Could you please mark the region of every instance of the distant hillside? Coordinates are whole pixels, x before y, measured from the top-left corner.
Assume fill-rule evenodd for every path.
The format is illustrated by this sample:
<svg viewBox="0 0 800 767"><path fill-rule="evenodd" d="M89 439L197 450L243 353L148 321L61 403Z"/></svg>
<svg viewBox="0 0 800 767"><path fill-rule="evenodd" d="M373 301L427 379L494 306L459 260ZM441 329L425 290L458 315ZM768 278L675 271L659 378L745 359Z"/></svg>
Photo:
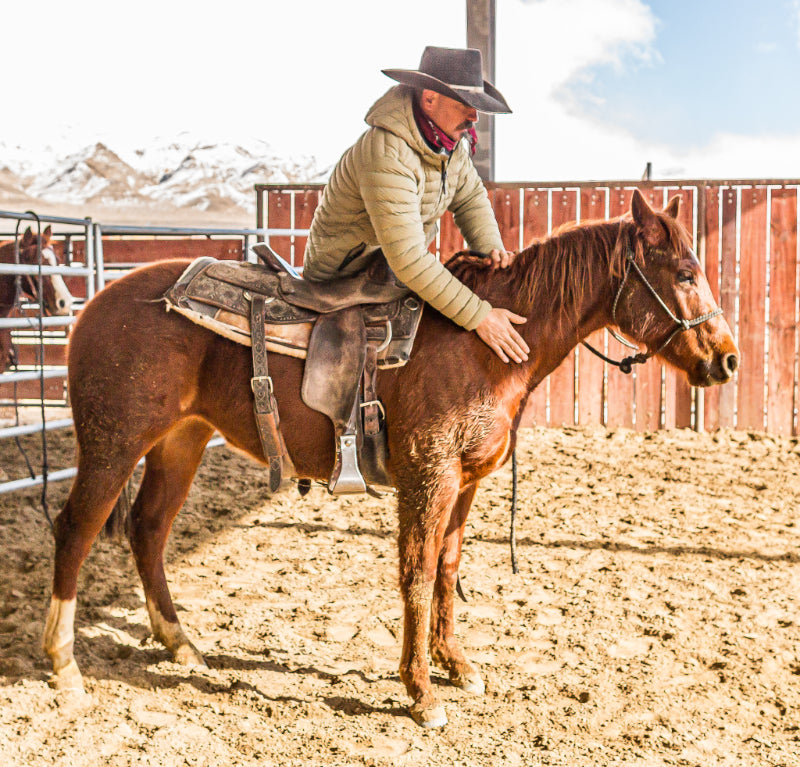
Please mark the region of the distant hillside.
<svg viewBox="0 0 800 767"><path fill-rule="evenodd" d="M147 218L158 220L160 210L170 219L177 210L195 218L202 213L255 221L255 183L299 183L324 181L330 169L320 169L313 157L290 159L276 155L267 142L255 140L247 144L212 143L184 133L175 139L125 152L98 142L74 152L61 154L50 150L27 152L23 147L0 144L0 207L7 209L66 209L65 215L77 215L76 211L88 208L95 212L105 210L121 212L127 220L145 213Z"/></svg>

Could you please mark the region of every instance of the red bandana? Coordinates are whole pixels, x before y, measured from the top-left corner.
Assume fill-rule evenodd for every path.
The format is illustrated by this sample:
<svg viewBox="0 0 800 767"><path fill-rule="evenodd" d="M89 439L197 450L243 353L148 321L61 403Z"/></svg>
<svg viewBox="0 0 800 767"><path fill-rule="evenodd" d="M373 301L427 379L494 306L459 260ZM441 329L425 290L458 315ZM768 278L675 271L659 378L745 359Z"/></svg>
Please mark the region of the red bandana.
<svg viewBox="0 0 800 767"><path fill-rule="evenodd" d="M460 140L454 140L444 132L433 122L426 116L415 100L413 106L413 111L416 122L425 140L433 147L437 149L442 148L449 154L454 150ZM477 134L475 128L473 127L466 132L470 143L470 150L472 155L474 155L477 147Z"/></svg>

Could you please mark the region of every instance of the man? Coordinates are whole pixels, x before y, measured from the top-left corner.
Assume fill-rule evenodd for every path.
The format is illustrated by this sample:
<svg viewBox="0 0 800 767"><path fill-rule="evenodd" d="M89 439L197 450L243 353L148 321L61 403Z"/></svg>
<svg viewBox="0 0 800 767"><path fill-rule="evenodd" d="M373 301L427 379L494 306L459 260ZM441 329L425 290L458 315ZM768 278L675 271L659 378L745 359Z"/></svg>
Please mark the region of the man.
<svg viewBox="0 0 800 767"><path fill-rule="evenodd" d="M426 47L417 70L383 70L384 74L399 82L372 106L365 120L370 127L340 159L324 191L312 223L304 258L304 276L311 280L328 280L358 272L380 249L396 277L431 306L467 330L473 330L504 361L524 362L530 350L513 325L525 322L525 318L480 299L448 271L427 249L437 233L439 219L450 209L470 248L490 254L495 267L506 268L514 256L505 250L487 193L471 160L476 140L474 128L479 113L507 113L511 111L502 95L482 77L481 55L479 50Z"/></svg>

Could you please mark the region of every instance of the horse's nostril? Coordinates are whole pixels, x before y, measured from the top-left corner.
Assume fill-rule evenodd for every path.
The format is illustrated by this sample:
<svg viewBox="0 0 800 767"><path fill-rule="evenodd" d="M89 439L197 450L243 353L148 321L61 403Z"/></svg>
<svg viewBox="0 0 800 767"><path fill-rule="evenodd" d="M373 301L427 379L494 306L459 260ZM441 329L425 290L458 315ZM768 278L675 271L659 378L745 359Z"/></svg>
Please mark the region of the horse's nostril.
<svg viewBox="0 0 800 767"><path fill-rule="evenodd" d="M724 356L722 361L723 369L731 375L737 370L738 366L738 357L734 354L728 354Z"/></svg>

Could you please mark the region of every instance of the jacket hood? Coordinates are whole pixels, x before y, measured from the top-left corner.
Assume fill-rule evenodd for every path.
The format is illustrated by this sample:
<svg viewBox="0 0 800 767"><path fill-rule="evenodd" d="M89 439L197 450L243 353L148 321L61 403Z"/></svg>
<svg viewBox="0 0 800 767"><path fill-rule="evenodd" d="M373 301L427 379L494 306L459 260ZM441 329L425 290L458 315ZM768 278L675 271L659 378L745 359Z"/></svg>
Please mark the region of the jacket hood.
<svg viewBox="0 0 800 767"><path fill-rule="evenodd" d="M393 87L374 103L368 112L365 119L368 125L386 130L396 135L412 147L416 152L429 159L438 159L441 155L431 148L424 139L416 123L413 112L413 89L407 86L401 85Z"/></svg>

